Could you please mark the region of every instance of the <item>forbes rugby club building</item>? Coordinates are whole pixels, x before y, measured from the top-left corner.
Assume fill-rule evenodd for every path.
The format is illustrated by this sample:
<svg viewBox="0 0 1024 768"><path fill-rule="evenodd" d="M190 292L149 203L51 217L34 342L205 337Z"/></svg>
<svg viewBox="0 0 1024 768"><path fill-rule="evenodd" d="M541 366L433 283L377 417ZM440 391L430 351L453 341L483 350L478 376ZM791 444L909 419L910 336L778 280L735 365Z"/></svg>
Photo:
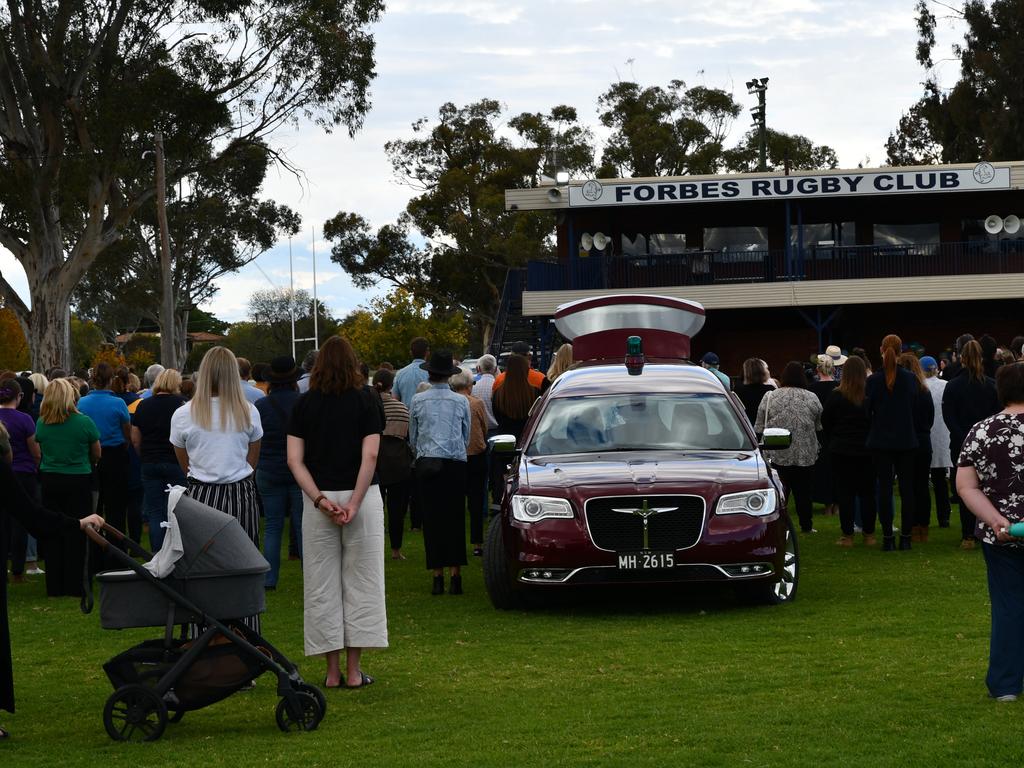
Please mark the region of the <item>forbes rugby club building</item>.
<svg viewBox="0 0 1024 768"><path fill-rule="evenodd" d="M620 293L653 293L701 302L708 312L705 328L693 343L693 360L710 349L720 354L723 369L735 375L747 356L765 357L776 371L789 359L803 359L833 343L848 349L860 345L873 354L885 333L894 332L934 353L947 349L960 332L991 333L1004 344L1024 330L1024 162L802 172L572 181L568 184L506 191L506 209L551 211L557 216L557 262L532 262L508 279L492 350L499 351L517 338L531 338L543 365L557 340L550 319L559 305L577 299Z"/></svg>

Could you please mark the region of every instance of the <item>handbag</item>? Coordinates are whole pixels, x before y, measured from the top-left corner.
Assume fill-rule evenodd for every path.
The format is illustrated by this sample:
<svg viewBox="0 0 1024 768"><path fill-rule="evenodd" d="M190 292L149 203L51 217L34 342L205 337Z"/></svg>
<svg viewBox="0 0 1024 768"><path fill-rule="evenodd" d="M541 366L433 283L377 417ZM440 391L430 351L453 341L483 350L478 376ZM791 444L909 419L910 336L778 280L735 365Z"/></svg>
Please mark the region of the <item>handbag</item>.
<svg viewBox="0 0 1024 768"><path fill-rule="evenodd" d="M377 472L380 484L386 486L406 482L411 478L413 458L412 450L407 441L399 437L384 435L381 440L377 461Z"/></svg>

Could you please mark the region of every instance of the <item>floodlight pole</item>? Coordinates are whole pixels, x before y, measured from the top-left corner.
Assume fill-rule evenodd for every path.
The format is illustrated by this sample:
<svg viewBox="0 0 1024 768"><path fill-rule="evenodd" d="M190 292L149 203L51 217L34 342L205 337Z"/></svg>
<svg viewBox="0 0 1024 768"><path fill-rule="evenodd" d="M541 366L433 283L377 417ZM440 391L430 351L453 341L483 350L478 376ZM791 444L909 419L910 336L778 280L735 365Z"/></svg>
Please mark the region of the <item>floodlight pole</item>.
<svg viewBox="0 0 1024 768"><path fill-rule="evenodd" d="M767 172L767 139L766 116L766 92L769 79L768 77L750 79L746 84L749 94L757 94L758 104L752 111L755 119L754 127L758 128L759 144L759 172Z"/></svg>
<svg viewBox="0 0 1024 768"><path fill-rule="evenodd" d="M292 358L295 359L296 355L295 315L294 296L295 298L294 283L294 275L292 245L292 237L289 235L289 271L290 275L289 290L289 298L288 296L291 327L291 338Z"/></svg>

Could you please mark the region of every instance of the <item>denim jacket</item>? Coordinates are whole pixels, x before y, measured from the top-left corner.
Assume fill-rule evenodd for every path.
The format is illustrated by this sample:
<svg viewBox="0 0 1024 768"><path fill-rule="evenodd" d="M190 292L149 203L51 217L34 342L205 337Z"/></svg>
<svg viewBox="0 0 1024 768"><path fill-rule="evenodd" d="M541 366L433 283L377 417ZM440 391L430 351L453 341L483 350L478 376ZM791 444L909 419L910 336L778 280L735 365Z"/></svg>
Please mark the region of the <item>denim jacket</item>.
<svg viewBox="0 0 1024 768"><path fill-rule="evenodd" d="M471 430L471 423L469 403L467 398L452 391L446 382L433 384L430 389L415 395L410 408L409 440L417 457L430 457L466 461L466 452Z"/></svg>

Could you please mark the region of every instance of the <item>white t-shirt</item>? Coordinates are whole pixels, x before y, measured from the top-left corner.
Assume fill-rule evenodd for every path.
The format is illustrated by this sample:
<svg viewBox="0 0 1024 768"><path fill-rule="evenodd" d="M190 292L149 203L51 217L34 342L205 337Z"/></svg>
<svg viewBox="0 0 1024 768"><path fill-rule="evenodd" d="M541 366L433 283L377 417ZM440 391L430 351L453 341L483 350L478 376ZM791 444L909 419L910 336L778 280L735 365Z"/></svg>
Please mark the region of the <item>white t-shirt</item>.
<svg viewBox="0 0 1024 768"><path fill-rule="evenodd" d="M214 397L212 401L212 430L201 429L192 420L191 403L186 403L172 414L170 429L170 441L174 446L185 449L189 456L189 477L204 483L225 484L237 482L250 476L254 470L246 461L249 444L262 439L263 433L259 411L249 402L250 426L247 430L222 431L218 428L220 423L220 411L218 398Z"/></svg>

